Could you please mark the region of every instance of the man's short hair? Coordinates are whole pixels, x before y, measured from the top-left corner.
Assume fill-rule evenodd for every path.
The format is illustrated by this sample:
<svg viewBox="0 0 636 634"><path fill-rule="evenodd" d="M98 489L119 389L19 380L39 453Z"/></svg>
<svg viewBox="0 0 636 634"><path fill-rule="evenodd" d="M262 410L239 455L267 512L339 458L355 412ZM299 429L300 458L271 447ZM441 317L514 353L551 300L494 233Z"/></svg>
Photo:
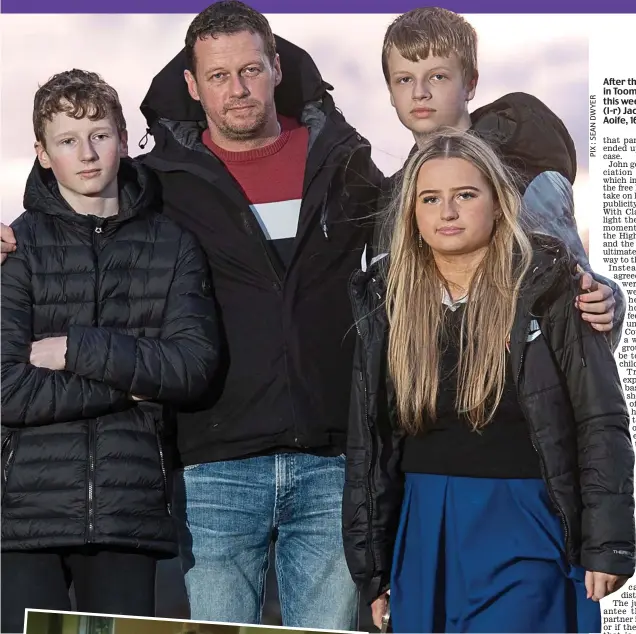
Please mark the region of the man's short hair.
<svg viewBox="0 0 636 634"><path fill-rule="evenodd" d="M34 131L36 140L44 145L45 141L44 137L46 123L51 121L55 114L64 113L76 119L87 117L91 120L96 121L111 115L114 119L117 129L121 133L126 130L126 124L118 94L115 89L104 81L97 73L74 69L56 74L37 90L34 98L33 121Z"/></svg>
<svg viewBox="0 0 636 634"><path fill-rule="evenodd" d="M185 45L186 62L188 70L194 73L196 64L194 49L197 40L222 35L232 35L245 31L260 35L264 42L266 55L272 63L276 55L276 42L270 25L264 15L238 0L223 0L209 6L196 16L190 25L186 34Z"/></svg>
<svg viewBox="0 0 636 634"><path fill-rule="evenodd" d="M398 17L389 27L385 35L382 52L382 67L386 80L389 84L388 57L391 50L394 46L401 56L413 62L433 56L440 57L447 57L454 53L458 56L467 83L477 75L477 35L475 30L461 15L445 9L436 7L426 7L412 10Z"/></svg>

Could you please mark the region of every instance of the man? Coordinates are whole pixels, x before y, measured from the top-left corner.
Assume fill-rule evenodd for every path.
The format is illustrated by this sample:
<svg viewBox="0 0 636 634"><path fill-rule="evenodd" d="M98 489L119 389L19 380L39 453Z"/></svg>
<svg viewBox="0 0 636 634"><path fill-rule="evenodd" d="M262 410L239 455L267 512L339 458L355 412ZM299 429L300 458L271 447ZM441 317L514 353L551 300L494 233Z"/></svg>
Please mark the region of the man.
<svg viewBox="0 0 636 634"><path fill-rule="evenodd" d="M188 528L182 534L192 618L251 623L259 621L269 545L276 541L276 564L283 622L286 626L350 629L356 625L356 592L345 564L341 538L341 500L344 477L344 453L355 332L347 291L347 279L360 262L365 245L372 243L372 227L362 221L376 209L378 192L384 181L370 159L368 144L343 120L310 56L281 38L274 38L265 17L238 2L218 2L201 13L191 24L184 49L156 77L141 107L156 145L143 161L156 172L162 184L165 213L196 232L208 254L225 336L225 379L214 384L206 410L181 415L179 446L184 467L182 489Z"/></svg>
<svg viewBox="0 0 636 634"><path fill-rule="evenodd" d="M184 414L179 421L179 448L184 468L182 499L188 524L183 538L186 580L193 619L259 623L269 548L274 541L282 619L285 626L351 629L356 627L357 595L344 559L340 527L345 442L354 334L347 290L348 276L360 263L363 246L371 237L371 224L367 219L382 179L370 158L369 147L336 109L325 84L308 54L282 40L276 41L264 16L239 2L216 2L194 19L187 33L185 50L155 77L141 107L156 145L143 160L161 180L165 213L196 233L208 253L226 341L224 380L216 384L205 410Z"/></svg>

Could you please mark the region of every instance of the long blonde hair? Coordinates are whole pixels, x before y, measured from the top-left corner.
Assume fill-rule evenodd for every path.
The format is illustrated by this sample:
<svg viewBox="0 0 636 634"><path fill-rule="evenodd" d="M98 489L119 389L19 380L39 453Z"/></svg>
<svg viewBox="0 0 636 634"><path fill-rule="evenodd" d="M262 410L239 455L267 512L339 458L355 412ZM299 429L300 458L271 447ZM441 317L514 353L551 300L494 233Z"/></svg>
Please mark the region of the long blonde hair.
<svg viewBox="0 0 636 634"><path fill-rule="evenodd" d="M475 430L484 427L492 418L503 394L506 368L506 346L513 324L520 287L532 259L531 244L521 224L520 214L522 202L512 174L508 171L488 144L471 133L443 130L426 138L423 145L409 160L404 172L401 189L397 192L388 211L390 236L390 263L388 271L386 304L390 327L388 352L389 370L395 386L400 424L411 434L423 428L424 413L434 421L440 381L440 361L444 311L442 289L445 283L437 267L430 247L420 239L415 212L417 179L421 168L427 161L438 158L462 158L478 168L492 188L493 198L501 210L486 252L470 282L467 305L462 320L459 348L458 383L456 410L466 416Z"/></svg>

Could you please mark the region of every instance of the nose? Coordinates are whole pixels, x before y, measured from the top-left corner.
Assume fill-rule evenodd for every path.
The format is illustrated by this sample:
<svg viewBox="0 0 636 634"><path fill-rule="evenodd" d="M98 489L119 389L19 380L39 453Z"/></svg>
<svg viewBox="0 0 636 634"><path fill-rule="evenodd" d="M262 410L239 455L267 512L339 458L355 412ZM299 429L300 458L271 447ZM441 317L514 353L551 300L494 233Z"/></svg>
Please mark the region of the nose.
<svg viewBox="0 0 636 634"><path fill-rule="evenodd" d="M248 90L243 78L240 74L236 74L231 77L230 92L233 98L240 98L249 95L249 90Z"/></svg>
<svg viewBox="0 0 636 634"><path fill-rule="evenodd" d="M413 92L412 96L414 100L430 99L431 95L430 88L426 79L420 79L413 82Z"/></svg>
<svg viewBox="0 0 636 634"><path fill-rule="evenodd" d="M91 141L88 139L80 144L80 159L84 162L89 162L94 161L98 159L98 155Z"/></svg>
<svg viewBox="0 0 636 634"><path fill-rule="evenodd" d="M456 220L459 216L458 208L453 199L442 202L441 219L446 222Z"/></svg>

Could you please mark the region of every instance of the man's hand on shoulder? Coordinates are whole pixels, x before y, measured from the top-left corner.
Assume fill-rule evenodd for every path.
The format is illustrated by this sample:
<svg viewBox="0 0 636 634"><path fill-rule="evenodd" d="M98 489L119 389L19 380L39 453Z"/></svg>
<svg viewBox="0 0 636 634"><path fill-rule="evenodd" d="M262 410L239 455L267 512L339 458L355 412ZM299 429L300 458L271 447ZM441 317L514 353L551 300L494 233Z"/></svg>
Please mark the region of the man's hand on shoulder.
<svg viewBox="0 0 636 634"><path fill-rule="evenodd" d="M8 254L16 250L16 241L12 228L2 223L0 223L0 264L4 263Z"/></svg>
<svg viewBox="0 0 636 634"><path fill-rule="evenodd" d="M614 325L615 298L611 288L596 281L590 274L586 272L581 276L580 283L582 294L577 297L576 306L582 313L582 318L589 323L596 330L602 332L607 332L611 331Z"/></svg>

